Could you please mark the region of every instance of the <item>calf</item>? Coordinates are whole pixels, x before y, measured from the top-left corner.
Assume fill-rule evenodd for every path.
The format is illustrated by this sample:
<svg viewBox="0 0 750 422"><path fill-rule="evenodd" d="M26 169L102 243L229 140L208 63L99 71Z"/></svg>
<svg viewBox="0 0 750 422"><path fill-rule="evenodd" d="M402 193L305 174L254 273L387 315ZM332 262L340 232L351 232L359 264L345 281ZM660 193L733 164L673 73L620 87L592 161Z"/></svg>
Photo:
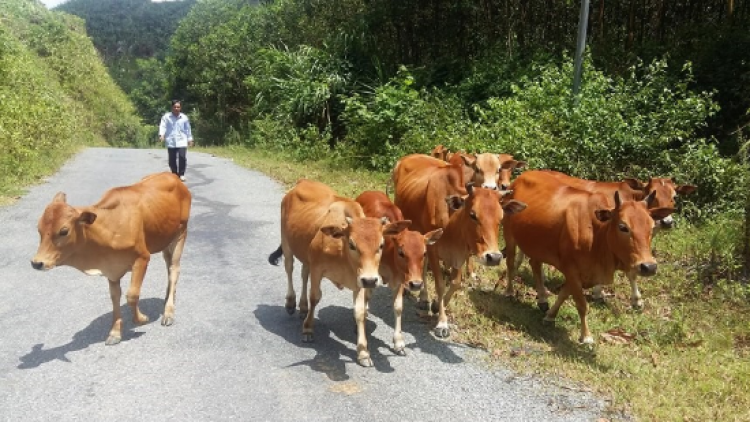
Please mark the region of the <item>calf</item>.
<svg viewBox="0 0 750 422"><path fill-rule="evenodd" d="M302 179L284 197L281 204L281 245L268 259L274 265L283 253L288 283L286 306L289 313L294 313L296 297L292 280L294 258L298 259L302 264L303 289L299 304L300 312L307 314L303 324L303 341L312 343L314 328L314 311L321 298L321 281L323 277L329 279L340 289L347 288L353 292L354 312L357 328L357 360L363 366L373 366L368 352L365 325L368 290L378 285L382 279L378 271L384 244L384 236L396 235L409 225L408 220L389 223L387 219L366 217L360 205L350 199L339 196L328 186L319 182ZM309 304L305 293L308 275L310 279Z"/></svg>
<svg viewBox="0 0 750 422"><path fill-rule="evenodd" d="M186 238L191 205L191 193L175 174L165 172L148 176L134 185L109 189L96 204L77 208L67 204L65 194L60 191L46 208L38 223L40 242L37 253L31 261L32 267L38 270L47 270L64 265L73 267L89 275L102 275L107 277L113 309L113 323L105 344L110 345L120 343L122 336L122 320L120 303L121 291L120 280L127 272L132 271L130 286L126 295L128 304L132 310L134 323L141 324L148 322L148 318L139 311L138 303L142 284L152 253L162 252L168 271L168 281L162 325L169 326L174 322L174 297L180 270L180 261Z"/></svg>
<svg viewBox="0 0 750 422"><path fill-rule="evenodd" d="M443 230L439 229L431 231L424 235L416 231L406 229L393 236L387 236L380 263L379 272L383 278L383 282L391 288L394 296L394 313L395 317L394 340L394 350L401 355L405 355L405 346L401 326L401 318L403 310L403 290L418 291L423 288L423 271L427 245L432 245L441 237ZM392 221L403 220L401 211L388 198L383 192L375 191L365 191L355 199L363 208L365 215L369 217L381 218L385 217Z"/></svg>

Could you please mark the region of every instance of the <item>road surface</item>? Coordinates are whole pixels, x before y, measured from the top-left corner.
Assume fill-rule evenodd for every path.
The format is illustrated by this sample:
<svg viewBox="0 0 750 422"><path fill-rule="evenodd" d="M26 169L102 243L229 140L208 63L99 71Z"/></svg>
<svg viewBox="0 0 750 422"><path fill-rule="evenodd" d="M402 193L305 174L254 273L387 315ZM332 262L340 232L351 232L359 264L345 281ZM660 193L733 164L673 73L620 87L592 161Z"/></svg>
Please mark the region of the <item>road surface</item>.
<svg viewBox="0 0 750 422"><path fill-rule="evenodd" d="M147 174L167 170L165 150L95 148L83 151L42 184L31 188L17 203L0 209L0 285L0 420L17 421L222 421L226 420L279 421L523 421L596 421L605 411L606 403L599 398L500 369L488 369L483 351L434 338L425 324L419 321L412 302L405 302L404 327L408 356L396 356L391 349L393 319L388 288L376 288L367 325L373 368L361 368L356 362L356 338L350 294L324 280L322 301L317 310L316 343L301 343L301 318L288 315L283 307L286 285L284 268L268 265L267 256L279 245L279 206L284 187L260 173L242 168L228 160L192 150L188 153L187 184L193 194L192 214L177 292L175 325L166 328L159 325L167 273L161 255L153 255L141 294L142 310L153 322L134 327L128 306L124 306L123 342L115 346L104 346L112 316L106 278L85 275L67 266L40 273L29 265L38 245L37 220L57 191L64 191L71 205L87 205L96 201L107 188L134 183ZM122 280L123 296L129 282L129 274Z"/></svg>

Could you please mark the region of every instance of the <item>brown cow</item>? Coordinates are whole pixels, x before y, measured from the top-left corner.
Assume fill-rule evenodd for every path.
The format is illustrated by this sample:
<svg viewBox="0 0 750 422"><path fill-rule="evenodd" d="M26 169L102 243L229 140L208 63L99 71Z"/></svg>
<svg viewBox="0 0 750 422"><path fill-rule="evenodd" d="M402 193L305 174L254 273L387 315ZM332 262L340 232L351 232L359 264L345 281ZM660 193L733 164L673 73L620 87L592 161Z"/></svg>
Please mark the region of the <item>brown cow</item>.
<svg viewBox="0 0 750 422"><path fill-rule="evenodd" d="M428 260L436 282L437 299L432 309L434 313L439 313L438 323L435 329L436 336L443 337L450 335L445 309L453 293L460 287L461 279L460 269L471 255L478 255L481 263L490 266L498 265L502 258L498 245L499 226L505 212L509 214L522 211L525 205L517 201L510 201L501 206L502 197L506 193L482 188L475 188L468 182L464 189L469 194L463 195L455 184L456 174L459 170L452 166L442 167L425 166L397 178L395 201L405 216L412 221L412 228L422 233L442 228L443 234L436 244L428 247ZM440 267L440 259L451 271L451 285L449 291L445 293L445 285ZM422 289L420 305L425 308L429 306L426 289ZM398 173L398 167L394 173Z"/></svg>
<svg viewBox="0 0 750 422"><path fill-rule="evenodd" d="M559 172L544 170L565 184L591 192L597 192L605 194L609 200L613 197L615 192L619 192L621 200L642 200L651 193L655 192L654 200L650 203L649 208L674 208L676 194L684 195L694 192L697 188L692 185L686 185L676 186L671 178L652 178L645 184L635 179L627 178L620 182L602 182L576 178ZM635 308L641 308L643 304L642 296L637 283L637 277L633 274L629 274L628 278L631 286L631 305ZM672 215L656 221L656 229L662 228L667 229L671 228L673 224ZM592 297L596 300L603 300L602 285L595 285L592 290ZM543 272L539 276L543 278Z"/></svg>
<svg viewBox="0 0 750 422"><path fill-rule="evenodd" d="M443 229L434 230L424 235L418 232L406 229L394 236L387 236L380 263L379 272L383 278L384 283L390 287L394 296L394 313L395 317L394 338L394 350L401 355L405 355L405 346L401 326L401 317L403 310L403 293L406 288L411 292L423 289L423 278L424 260L427 245L432 245L441 237ZM375 191L365 191L355 199L362 207L366 216L378 218L386 217L391 221L404 220L399 208L395 206L383 192Z"/></svg>
<svg viewBox="0 0 750 422"><path fill-rule="evenodd" d="M120 343L122 322L120 302L121 292L120 280L127 272L132 271L130 286L126 296L136 324L145 324L149 319L138 308L141 286L152 254L161 251L168 267L168 284L162 325L169 326L174 322L174 296L180 270L180 261L186 238L191 205L191 193L175 174L165 172L148 176L132 186L119 187L108 190L98 202L92 206L74 207L66 204L66 194L59 192L46 208L38 223L38 230L41 238L39 248L31 263L34 269L45 270L64 265L71 266L89 275L102 275L108 278L113 310L113 324L106 341L107 346Z"/></svg>
<svg viewBox="0 0 750 422"><path fill-rule="evenodd" d="M410 221L400 221L389 223L387 219L366 217L360 205L351 199L339 196L328 186L319 182L302 179L284 196L281 205L281 246L269 258L269 262L275 265L283 253L288 282L286 308L290 314L294 312L296 297L292 280L294 257L302 263L303 288L299 303L300 313L308 313L303 324L303 342L312 342L314 329L314 311L322 296L320 285L323 277L329 279L340 289L347 288L353 292L354 314L357 326L357 360L363 366L372 366L367 344L365 325L368 289L376 287L382 279L378 272L384 243L384 236L397 234L409 225ZM306 293L308 275L311 282L309 294L309 311Z"/></svg>
<svg viewBox="0 0 750 422"><path fill-rule="evenodd" d="M663 218L674 212L673 208L647 208L656 195L652 194L643 201L621 201L619 192L614 193L614 208L610 208L610 202L604 194L589 192L566 185L550 174L542 171L530 171L523 174L512 183L513 198L525 202L529 207L524 213L510 216L503 221L503 231L506 242L508 277L507 294L512 294L516 245L529 257L535 277L540 273L543 262L554 266L565 275L565 281L552 308L547 311L545 321L554 321L560 306L568 296L573 296L581 321L581 343L593 343L586 320L587 304L582 290L597 284L612 284L615 271L619 270L629 274L651 276L656 273L657 265L651 253L651 239L654 220ZM538 301L543 309L546 302L546 289L537 283Z"/></svg>

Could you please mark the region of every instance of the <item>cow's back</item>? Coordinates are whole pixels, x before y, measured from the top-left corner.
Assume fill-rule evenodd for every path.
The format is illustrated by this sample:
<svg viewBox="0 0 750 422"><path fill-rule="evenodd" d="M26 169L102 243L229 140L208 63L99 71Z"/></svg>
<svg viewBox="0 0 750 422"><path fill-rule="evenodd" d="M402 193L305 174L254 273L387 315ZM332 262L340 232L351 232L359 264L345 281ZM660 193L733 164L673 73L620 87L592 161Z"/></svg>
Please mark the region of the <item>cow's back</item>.
<svg viewBox="0 0 750 422"><path fill-rule="evenodd" d="M507 236L512 236L516 244L532 259L547 263L559 268L564 264L580 257L592 248L595 228L601 224L595 219L594 210L600 208L608 208L606 197L602 194L590 192L567 185L560 181L553 175L538 171L530 171L521 175L512 183L513 199L526 203L527 207L524 212L507 216L503 224Z"/></svg>
<svg viewBox="0 0 750 422"><path fill-rule="evenodd" d="M401 211L404 217L412 221L411 228L424 234L432 230L445 227L449 219L449 210L445 198L452 195L465 195L466 191L462 184L463 175L461 170L448 165L432 166L430 162L426 161L424 163L429 164L422 168L414 169L410 172L403 172L395 184L395 204ZM433 160L432 157L425 157Z"/></svg>
<svg viewBox="0 0 750 422"><path fill-rule="evenodd" d="M150 175L133 185L109 189L98 202L89 208L95 210L107 210L106 220L111 229L115 229L119 226L126 230L116 230L122 233L129 233L134 239L142 236L148 250L152 253L161 251L169 245L180 231L182 227L186 226L190 215L192 196L185 184L174 174L167 172Z"/></svg>
<svg viewBox="0 0 750 422"><path fill-rule="evenodd" d="M329 213L329 208L335 201L347 199L336 195L335 191L323 183L306 179L300 179L297 183L284 197L281 204L281 228L282 242L288 245L295 256L305 264L309 262L308 255L308 248Z"/></svg>

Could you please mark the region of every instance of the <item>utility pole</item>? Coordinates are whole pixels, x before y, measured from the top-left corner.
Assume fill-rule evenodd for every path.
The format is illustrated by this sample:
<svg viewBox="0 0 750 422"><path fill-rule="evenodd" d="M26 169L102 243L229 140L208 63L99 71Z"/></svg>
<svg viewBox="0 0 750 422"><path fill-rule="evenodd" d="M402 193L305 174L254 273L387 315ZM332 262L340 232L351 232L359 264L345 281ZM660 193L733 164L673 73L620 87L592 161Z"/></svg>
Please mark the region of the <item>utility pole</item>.
<svg viewBox="0 0 750 422"><path fill-rule="evenodd" d="M578 96L581 80L583 54L585 49L588 23L589 9L589 0L581 0L580 19L579 17L578 31L577 46L574 61L574 72L572 93L576 105L578 102Z"/></svg>

